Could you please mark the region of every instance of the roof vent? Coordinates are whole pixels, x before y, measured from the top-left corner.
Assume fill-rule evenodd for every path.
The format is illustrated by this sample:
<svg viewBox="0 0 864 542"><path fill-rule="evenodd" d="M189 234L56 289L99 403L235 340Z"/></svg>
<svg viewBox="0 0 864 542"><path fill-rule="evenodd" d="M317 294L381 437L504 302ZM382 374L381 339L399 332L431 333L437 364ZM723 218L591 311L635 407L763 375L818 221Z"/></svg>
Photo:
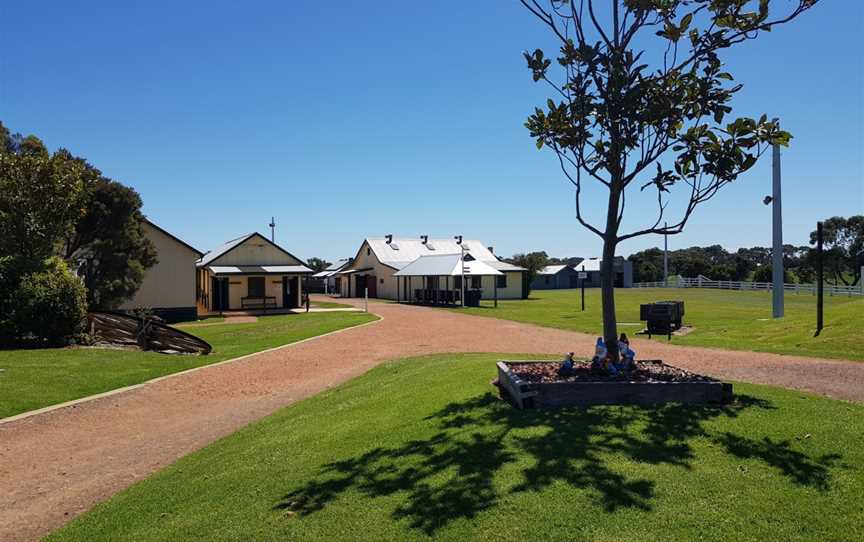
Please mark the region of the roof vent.
<svg viewBox="0 0 864 542"><path fill-rule="evenodd" d="M489 252L494 254L494 247L492 246L488 246L490 247L487 247L489 251Z"/></svg>
<svg viewBox="0 0 864 542"><path fill-rule="evenodd" d="M428 235L422 235L420 236L422 244L426 244L428 241Z"/></svg>
<svg viewBox="0 0 864 542"><path fill-rule="evenodd" d="M393 236L392 234L389 234L385 236L386 243L389 244L392 242Z"/></svg>
<svg viewBox="0 0 864 542"><path fill-rule="evenodd" d="M456 235L458 236L454 236L454 238L456 241L456 243L461 245L462 244L463 236L461 235Z"/></svg>

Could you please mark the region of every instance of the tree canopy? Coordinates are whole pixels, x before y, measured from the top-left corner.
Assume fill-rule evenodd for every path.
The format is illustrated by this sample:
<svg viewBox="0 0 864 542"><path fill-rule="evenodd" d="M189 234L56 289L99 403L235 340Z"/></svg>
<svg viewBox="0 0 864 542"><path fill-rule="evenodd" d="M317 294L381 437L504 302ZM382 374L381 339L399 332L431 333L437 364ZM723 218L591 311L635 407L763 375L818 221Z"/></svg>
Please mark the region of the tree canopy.
<svg viewBox="0 0 864 542"><path fill-rule="evenodd" d="M783 14L773 13L778 2L739 0L519 0L546 27L557 41L558 52L550 59L541 48L524 54L534 81L548 84L553 95L527 118L526 126L539 149L545 147L552 149L562 171L576 189L576 220L603 240L601 276L605 340L615 355L616 325L614 303L613 261L618 242L642 235L680 233L697 206L708 201L755 164L759 156L772 144L787 145L791 136L765 114L758 118L732 117L732 99L742 87L722 64L721 53L797 17L815 4L815 0L800 0L782 3ZM640 193L648 190L658 207L654 218L630 231L621 231L627 197L636 187ZM608 194L605 203L592 202L590 206L604 210L601 223L590 222L582 200L588 182L595 183ZM683 187L684 208L674 215L667 209L671 193ZM640 48L651 40L654 48Z"/></svg>
<svg viewBox="0 0 864 542"><path fill-rule="evenodd" d="M13 134L0 122L0 227L4 234L0 239L0 256L12 258L19 261L8 267L24 274L37 271L47 258L57 256L66 260L68 268L54 265L50 268L59 273L67 273L69 268L82 278L87 288L87 299L91 307L112 308L133 295L141 283L145 270L156 263L155 247L144 235L141 197L133 189L106 177L95 167L64 149L51 153L37 137Z"/></svg>

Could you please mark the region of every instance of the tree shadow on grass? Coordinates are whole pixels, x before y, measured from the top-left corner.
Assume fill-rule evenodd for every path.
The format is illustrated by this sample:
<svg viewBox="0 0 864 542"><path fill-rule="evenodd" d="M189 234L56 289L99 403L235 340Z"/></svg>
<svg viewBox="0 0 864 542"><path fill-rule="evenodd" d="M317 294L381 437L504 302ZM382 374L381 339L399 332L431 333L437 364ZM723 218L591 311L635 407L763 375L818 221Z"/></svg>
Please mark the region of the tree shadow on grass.
<svg viewBox="0 0 864 542"><path fill-rule="evenodd" d="M517 410L489 393L463 401L451 403L425 419L437 424L438 431L431 438L411 441L397 447L373 449L362 455L325 465L317 477L285 495L274 508L302 516L318 511L345 492L357 492L372 498L404 493L392 515L394 519L407 519L411 527L430 534L459 517L469 519L494 506L508 493L538 492L559 481L589 491L602 509L611 512L623 507L651 510L655 481L629 477L609 464L609 458L648 464L667 464L689 470L695 457L689 441L697 437L710 437L702 423L718 417L735 417L748 408L774 409L770 402L750 396L737 396L732 404L699 406L672 404L649 407L630 406L551 410ZM836 454L813 459L789 448L789 442L775 442L767 438L759 443L728 433L715 440L734 456L758 458L779 469L797 484L829 489L829 467L840 458ZM516 486L508 488L495 487L494 476L503 468L528 461Z"/></svg>

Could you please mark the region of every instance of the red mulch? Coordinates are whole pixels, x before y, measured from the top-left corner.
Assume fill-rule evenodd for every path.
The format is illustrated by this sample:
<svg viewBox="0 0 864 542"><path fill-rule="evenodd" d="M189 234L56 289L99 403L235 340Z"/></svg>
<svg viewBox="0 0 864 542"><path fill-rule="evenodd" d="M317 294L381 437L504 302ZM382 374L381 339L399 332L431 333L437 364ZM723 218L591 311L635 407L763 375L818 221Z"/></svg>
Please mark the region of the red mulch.
<svg viewBox="0 0 864 542"><path fill-rule="evenodd" d="M659 360L636 361L636 369L627 374L621 373L611 375L598 371L592 370L590 362L575 362L572 370L568 376L563 376L558 373L563 363L557 362L507 363L513 373L522 379L531 382L545 383L564 382L610 382L615 381L644 382L684 382L709 381L713 379L665 364Z"/></svg>

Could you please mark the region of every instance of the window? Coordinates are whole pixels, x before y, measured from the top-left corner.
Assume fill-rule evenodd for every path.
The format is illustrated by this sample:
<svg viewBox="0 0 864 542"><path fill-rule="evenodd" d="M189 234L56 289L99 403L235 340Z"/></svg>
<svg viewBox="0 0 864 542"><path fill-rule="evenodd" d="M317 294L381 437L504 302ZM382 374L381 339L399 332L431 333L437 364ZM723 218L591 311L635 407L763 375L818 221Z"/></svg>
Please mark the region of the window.
<svg viewBox="0 0 864 542"><path fill-rule="evenodd" d="M498 276L496 278L496 287L499 288L506 288L507 286L507 276L508 275L505 274Z"/></svg>
<svg viewBox="0 0 864 542"><path fill-rule="evenodd" d="M482 287L482 285L481 281L482 277L480 276L472 276L471 279L471 288L478 289Z"/></svg>
<svg viewBox="0 0 864 542"><path fill-rule="evenodd" d="M549 285L551 281L551 277L550 275L546 275L545 278L545 284L548 285Z"/></svg>
<svg viewBox="0 0 864 542"><path fill-rule="evenodd" d="M462 285L462 277L460 276L454 276L454 288L457 289L461 289Z"/></svg>
<svg viewBox="0 0 864 542"><path fill-rule="evenodd" d="M265 297L265 277L248 277L248 297Z"/></svg>
<svg viewBox="0 0 864 542"><path fill-rule="evenodd" d="M367 247L367 252L366 250L367 256L371 255L371 248L369 247Z"/></svg>

